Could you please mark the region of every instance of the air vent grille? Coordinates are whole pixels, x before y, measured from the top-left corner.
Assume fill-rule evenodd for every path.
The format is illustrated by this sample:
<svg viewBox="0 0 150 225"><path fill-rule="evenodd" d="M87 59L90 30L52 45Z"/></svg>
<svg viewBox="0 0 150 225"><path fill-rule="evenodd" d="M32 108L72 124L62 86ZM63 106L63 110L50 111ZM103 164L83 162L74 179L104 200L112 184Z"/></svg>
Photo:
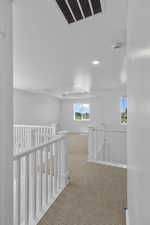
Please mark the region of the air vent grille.
<svg viewBox="0 0 150 225"><path fill-rule="evenodd" d="M56 0L57 3L65 18L69 24L72 23L73 23L86 18L102 12L101 1L102 0Z"/></svg>
<svg viewBox="0 0 150 225"><path fill-rule="evenodd" d="M92 11L90 7L89 1L87 0L79 0L81 6L85 17L93 16L92 15Z"/></svg>
<svg viewBox="0 0 150 225"><path fill-rule="evenodd" d="M71 9L74 14L75 19L78 21L78 20L83 19L83 17L80 10L79 6L76 0L68 0L69 6L70 4Z"/></svg>
<svg viewBox="0 0 150 225"><path fill-rule="evenodd" d="M73 17L69 9L65 0L56 0L57 3L62 12L69 24L75 22Z"/></svg>
<svg viewBox="0 0 150 225"><path fill-rule="evenodd" d="M93 9L94 14L96 14L102 12L102 9L100 0L92 0L91 2Z"/></svg>

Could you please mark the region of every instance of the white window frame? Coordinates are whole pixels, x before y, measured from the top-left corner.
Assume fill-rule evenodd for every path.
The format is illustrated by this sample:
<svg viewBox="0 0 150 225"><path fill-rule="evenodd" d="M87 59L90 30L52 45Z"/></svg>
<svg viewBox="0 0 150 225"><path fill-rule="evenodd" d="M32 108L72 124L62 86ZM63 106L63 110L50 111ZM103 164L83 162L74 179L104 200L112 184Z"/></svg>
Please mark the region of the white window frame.
<svg viewBox="0 0 150 225"><path fill-rule="evenodd" d="M91 120L90 116L91 114L90 108L90 104L88 103L74 103L73 106L73 120L79 122L86 122ZM75 105L78 105L76 104L84 105L88 105L89 107L89 119L86 119L76 120L75 115L76 111L75 113Z"/></svg>
<svg viewBox="0 0 150 225"><path fill-rule="evenodd" d="M120 124L124 126L124 125L127 126L128 122L128 97L126 96L121 96L119 100L120 100L120 105L121 103L121 99L123 98L127 98L127 122L121 122L121 104L120 107Z"/></svg>

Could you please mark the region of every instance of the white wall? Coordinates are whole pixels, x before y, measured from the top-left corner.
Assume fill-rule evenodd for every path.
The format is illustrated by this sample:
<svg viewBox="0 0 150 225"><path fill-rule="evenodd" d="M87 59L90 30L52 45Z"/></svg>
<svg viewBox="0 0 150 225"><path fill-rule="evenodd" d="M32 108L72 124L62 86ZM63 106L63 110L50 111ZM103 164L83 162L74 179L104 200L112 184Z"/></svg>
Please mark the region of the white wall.
<svg viewBox="0 0 150 225"><path fill-rule="evenodd" d="M128 84L129 110L128 137L128 169L129 167L128 176L128 192L129 214L129 219L130 225L150 225L150 31L149 27L150 15L150 1L146 0L133 0L128 2L129 11L128 26L128 58L127 62Z"/></svg>
<svg viewBox="0 0 150 225"><path fill-rule="evenodd" d="M1 0L0 3L0 225L8 225L13 224L13 171L12 158L13 148L12 150L13 143L12 139L13 135L12 130L13 125L12 94L13 79L12 62L12 2L9 0Z"/></svg>
<svg viewBox="0 0 150 225"><path fill-rule="evenodd" d="M64 100L62 101L61 110L61 128L64 130L68 130L72 132L74 132L87 131L89 125L95 125L97 126L102 122L106 123L109 128L112 129L117 129L126 130L127 126L125 125L121 125L120 122L120 97L126 95L126 91L114 90L110 92L106 92L102 93L100 97L81 100ZM110 159L113 163L114 162L122 164L126 164L127 152L126 138L126 134L122 133L109 133L108 135L107 133L107 138L109 145L109 151ZM89 103L90 105L90 114L91 120L89 121L74 121L73 116L73 104L76 103Z"/></svg>
<svg viewBox="0 0 150 225"><path fill-rule="evenodd" d="M14 89L14 123L18 124L41 125L49 125L53 123L58 123L60 118L60 102L57 98L42 94L38 94L20 90Z"/></svg>
<svg viewBox="0 0 150 225"><path fill-rule="evenodd" d="M103 102L103 106L102 110L103 114L103 120L110 128L112 127L114 129L126 129L126 125L122 125L120 122L120 97L124 96L128 96L127 95L126 91L122 91L114 90L110 92L107 92L103 93L102 98Z"/></svg>
<svg viewBox="0 0 150 225"><path fill-rule="evenodd" d="M110 127L112 127L118 129L124 129L127 127L125 126L120 124L120 97L126 95L126 91L119 91L114 90L114 91L102 93L100 97L87 99L81 99L83 100L78 99L74 100L75 99L69 100L62 100L61 109L62 129L66 129L70 131L76 132L80 132L80 129L84 128L87 129L88 125L97 125L102 122L105 122ZM76 103L89 103L90 105L90 116L91 120L89 121L74 121L73 116L73 104Z"/></svg>
<svg viewBox="0 0 150 225"><path fill-rule="evenodd" d="M61 126L63 130L68 130L72 132L79 132L82 130L87 130L88 126L88 125L98 123L100 123L102 118L102 112L101 108L102 106L102 102L100 98L96 99L97 98L90 98L92 99L88 99L80 100L82 99L72 100L74 99L66 100L62 100L61 109ZM90 121L74 121L73 114L73 104L76 103L85 103L90 104Z"/></svg>

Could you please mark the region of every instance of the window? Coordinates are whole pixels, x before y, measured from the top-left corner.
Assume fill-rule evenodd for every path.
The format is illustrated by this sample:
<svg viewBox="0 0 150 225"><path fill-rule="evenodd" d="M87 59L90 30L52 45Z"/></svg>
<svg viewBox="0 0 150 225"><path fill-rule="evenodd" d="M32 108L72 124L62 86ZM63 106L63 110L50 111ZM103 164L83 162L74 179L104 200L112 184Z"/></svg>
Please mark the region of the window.
<svg viewBox="0 0 150 225"><path fill-rule="evenodd" d="M79 121L83 121L90 120L90 105L88 104L75 104L73 105L74 115L74 120Z"/></svg>
<svg viewBox="0 0 150 225"><path fill-rule="evenodd" d="M120 100L120 104L121 118L120 117L121 121L121 124L127 124L127 114L128 102L128 98L126 97L121 97Z"/></svg>

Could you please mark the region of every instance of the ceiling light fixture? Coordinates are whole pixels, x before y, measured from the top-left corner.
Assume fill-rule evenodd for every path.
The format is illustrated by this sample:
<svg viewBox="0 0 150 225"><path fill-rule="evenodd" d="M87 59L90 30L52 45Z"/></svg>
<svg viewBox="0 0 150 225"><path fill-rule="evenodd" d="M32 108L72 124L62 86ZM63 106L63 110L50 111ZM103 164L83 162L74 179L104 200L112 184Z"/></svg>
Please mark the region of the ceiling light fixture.
<svg viewBox="0 0 150 225"><path fill-rule="evenodd" d="M95 65L99 65L100 63L100 61L99 60L96 60L92 61L92 64Z"/></svg>

